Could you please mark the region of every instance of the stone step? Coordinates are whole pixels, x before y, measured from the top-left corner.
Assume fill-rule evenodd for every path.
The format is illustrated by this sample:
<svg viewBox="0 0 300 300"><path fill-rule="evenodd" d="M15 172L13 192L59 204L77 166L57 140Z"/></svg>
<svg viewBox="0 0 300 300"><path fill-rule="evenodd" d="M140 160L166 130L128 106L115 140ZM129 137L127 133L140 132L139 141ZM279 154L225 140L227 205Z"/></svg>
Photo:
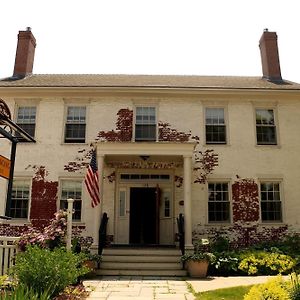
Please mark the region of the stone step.
<svg viewBox="0 0 300 300"><path fill-rule="evenodd" d="M165 255L157 256L152 256L128 255L106 255L106 254L102 256L102 262L132 262L136 263L141 262L162 262L169 263L173 262L176 263L180 262L180 256L169 256Z"/></svg>
<svg viewBox="0 0 300 300"><path fill-rule="evenodd" d="M173 248L165 248L159 247L155 248L123 247L112 247L110 248L105 248L102 255L102 261L100 264L100 269L96 271L96 275L127 275L132 276L136 275L141 276L187 276L186 270L182 270L182 264L180 260L181 253L179 249Z"/></svg>
<svg viewBox="0 0 300 300"><path fill-rule="evenodd" d="M181 270L183 265L179 262L175 263L155 262L133 262L135 263L129 262L104 262L102 261L100 265L101 270L102 269L117 269L132 270L136 269L147 270Z"/></svg>
<svg viewBox="0 0 300 300"><path fill-rule="evenodd" d="M118 275L123 276L162 276L179 277L183 277L187 276L187 274L186 270L147 270L133 269L129 270L115 269L99 269L95 271L96 275L101 276L105 276L109 275L116 276Z"/></svg>
<svg viewBox="0 0 300 300"><path fill-rule="evenodd" d="M166 248L156 248L158 249L152 248L105 248L103 251L103 255L128 255L132 256L141 255L147 256L145 255L158 256L180 256L181 254L180 250L171 248L172 249Z"/></svg>

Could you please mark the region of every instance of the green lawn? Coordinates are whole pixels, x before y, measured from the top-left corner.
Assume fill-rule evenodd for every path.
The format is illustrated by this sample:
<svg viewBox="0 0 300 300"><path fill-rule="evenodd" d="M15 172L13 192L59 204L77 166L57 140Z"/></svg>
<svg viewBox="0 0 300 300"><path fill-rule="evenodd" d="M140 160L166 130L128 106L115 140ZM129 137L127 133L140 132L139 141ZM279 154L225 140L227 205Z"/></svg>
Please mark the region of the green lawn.
<svg viewBox="0 0 300 300"><path fill-rule="evenodd" d="M199 300L243 300L244 295L249 291L252 286L237 286L239 287L228 288L205 292L196 294L196 299Z"/></svg>

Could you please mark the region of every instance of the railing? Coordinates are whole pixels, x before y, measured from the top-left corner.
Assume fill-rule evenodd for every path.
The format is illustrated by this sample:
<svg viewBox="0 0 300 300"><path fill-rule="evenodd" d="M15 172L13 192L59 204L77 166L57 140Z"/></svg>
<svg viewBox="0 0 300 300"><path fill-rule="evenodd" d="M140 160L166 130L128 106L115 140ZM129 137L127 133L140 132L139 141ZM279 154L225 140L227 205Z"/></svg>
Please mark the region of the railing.
<svg viewBox="0 0 300 300"><path fill-rule="evenodd" d="M177 219L178 234L179 240L179 246L182 253L182 255L184 255L185 249L185 241L184 224L184 218L183 214L180 213Z"/></svg>
<svg viewBox="0 0 300 300"><path fill-rule="evenodd" d="M9 268L13 266L15 261L14 259L17 252L17 246L15 242L20 238L16 237L12 237L0 236L0 275L8 274L7 273Z"/></svg>
<svg viewBox="0 0 300 300"><path fill-rule="evenodd" d="M99 230L99 239L98 254L101 255L104 247L105 247L106 243L106 238L107 226L108 220L107 213L103 213L103 214Z"/></svg>

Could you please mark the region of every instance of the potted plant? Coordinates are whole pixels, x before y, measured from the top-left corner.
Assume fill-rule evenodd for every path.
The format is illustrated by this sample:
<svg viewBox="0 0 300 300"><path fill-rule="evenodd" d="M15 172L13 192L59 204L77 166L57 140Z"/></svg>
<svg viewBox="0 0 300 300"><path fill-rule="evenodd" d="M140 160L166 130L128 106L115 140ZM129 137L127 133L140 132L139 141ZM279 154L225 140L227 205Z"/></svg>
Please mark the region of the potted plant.
<svg viewBox="0 0 300 300"><path fill-rule="evenodd" d="M83 261L83 265L87 267L92 271L96 269L97 268L99 263L100 263L102 258L101 255L90 253L92 252L82 252L84 258Z"/></svg>
<svg viewBox="0 0 300 300"><path fill-rule="evenodd" d="M92 271L96 269L97 268L99 263L101 262L102 256L96 253L92 253L91 248L93 242L93 238L88 236L85 237L81 236L77 236L73 241L73 247L74 251L81 254L82 256L82 264L87 267Z"/></svg>
<svg viewBox="0 0 300 300"><path fill-rule="evenodd" d="M209 264L215 261L215 257L214 253L208 252L208 246L209 242L208 239L202 239L195 243L194 248L194 252L192 253L188 253L184 254L181 258L181 261L185 263L185 266L189 274L189 276L194 277L198 277L203 278L207 276L207 271Z"/></svg>

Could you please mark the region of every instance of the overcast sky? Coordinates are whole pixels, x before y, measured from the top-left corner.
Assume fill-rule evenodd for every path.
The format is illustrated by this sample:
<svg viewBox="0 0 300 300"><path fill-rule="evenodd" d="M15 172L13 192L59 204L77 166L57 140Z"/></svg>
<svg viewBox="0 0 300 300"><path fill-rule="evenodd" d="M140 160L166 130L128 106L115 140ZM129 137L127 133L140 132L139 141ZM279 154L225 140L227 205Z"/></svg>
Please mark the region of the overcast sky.
<svg viewBox="0 0 300 300"><path fill-rule="evenodd" d="M37 42L33 73L40 74L68 73L85 74L160 74L261 76L261 64L258 43L264 28L277 32L282 78L300 83L300 0L204 0L181 0L84 0L2 0L0 4L1 18L0 78L12 75L13 71L18 31L30 26Z"/></svg>

